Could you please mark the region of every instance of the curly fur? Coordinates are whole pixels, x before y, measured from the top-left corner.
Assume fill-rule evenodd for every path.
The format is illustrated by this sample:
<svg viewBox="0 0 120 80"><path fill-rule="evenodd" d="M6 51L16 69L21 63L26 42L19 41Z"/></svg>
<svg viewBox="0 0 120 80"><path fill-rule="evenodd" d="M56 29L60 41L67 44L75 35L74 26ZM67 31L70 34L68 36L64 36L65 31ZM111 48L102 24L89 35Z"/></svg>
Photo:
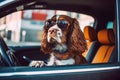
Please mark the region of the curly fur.
<svg viewBox="0 0 120 80"><path fill-rule="evenodd" d="M62 18L68 21L69 23L69 25L63 30L63 34L64 34L61 39L62 39L62 43L66 45L68 49L66 53L64 55L66 54L72 56L72 58L76 59L75 60L75 64L82 64L87 62L86 60L82 55L82 54L87 48L87 46L85 38L83 33L80 28L78 21L75 19L65 15L60 15L60 18ZM47 40L47 37L48 29L45 25L44 27L44 31L42 37L41 45L41 49L44 53L48 53L50 54L54 52L53 49L54 46L53 43L49 43ZM55 19L56 15L51 18L51 19ZM60 43L59 45L61 45Z"/></svg>

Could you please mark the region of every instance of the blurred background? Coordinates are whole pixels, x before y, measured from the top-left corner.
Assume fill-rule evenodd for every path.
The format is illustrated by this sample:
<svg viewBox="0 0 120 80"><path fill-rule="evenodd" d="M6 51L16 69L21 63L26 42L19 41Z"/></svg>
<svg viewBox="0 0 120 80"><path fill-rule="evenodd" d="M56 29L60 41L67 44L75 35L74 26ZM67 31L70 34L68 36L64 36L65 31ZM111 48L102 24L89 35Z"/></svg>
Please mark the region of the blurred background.
<svg viewBox="0 0 120 80"><path fill-rule="evenodd" d="M90 25L92 27L94 22L94 18L88 15L72 12L56 10L24 10L26 11L21 11L15 12L6 16L2 18L0 18L0 35L4 38L7 43L12 42L13 44L16 43L23 43L24 45L24 42L29 42L30 44L34 43L38 43L39 42L40 44L41 39L41 35L43 31L43 28L45 20L46 20L52 17L52 16L58 14L56 15L60 15L62 14L67 15L73 18L76 18L79 22L80 27L82 30L83 32L83 30L86 25Z"/></svg>

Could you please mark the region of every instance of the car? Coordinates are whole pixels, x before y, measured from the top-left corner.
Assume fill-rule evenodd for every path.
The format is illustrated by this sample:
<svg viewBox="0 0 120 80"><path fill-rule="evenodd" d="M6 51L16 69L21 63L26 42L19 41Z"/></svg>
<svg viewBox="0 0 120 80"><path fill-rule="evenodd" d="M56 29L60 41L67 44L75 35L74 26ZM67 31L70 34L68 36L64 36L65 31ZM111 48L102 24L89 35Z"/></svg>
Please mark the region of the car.
<svg viewBox="0 0 120 80"><path fill-rule="evenodd" d="M119 51L120 45L119 39L120 31L119 33L120 19L120 1L118 0L64 0L66 1L58 0L2 0L4 1L0 1L0 80L26 80L24 79L31 80L49 80L47 79L56 80L62 80L60 79L67 80L92 80L90 79L99 80L119 80L120 78L120 49ZM50 66L40 67L30 67L29 64L32 60L41 60L46 62L48 59L50 55L48 54L44 54L44 53L41 49L41 40L43 31L43 27L45 23L46 20L50 18L54 15L57 15L55 14L59 15L63 14L77 19L86 39L87 43L89 41L86 37L85 29L86 27L91 30L92 28L92 30L88 35L93 35L91 36L96 38L94 42L93 40L89 43L93 45L89 47L88 46L88 51L86 51L84 56L88 62L87 64L73 65ZM112 41L109 41L110 38L106 38L106 36L111 36L112 36ZM100 34L100 38L104 39L106 41L99 41L99 36ZM110 31L106 34L106 31ZM110 32L110 35L108 33ZM108 43L106 43L107 40ZM114 29L114 34L113 32Z"/></svg>

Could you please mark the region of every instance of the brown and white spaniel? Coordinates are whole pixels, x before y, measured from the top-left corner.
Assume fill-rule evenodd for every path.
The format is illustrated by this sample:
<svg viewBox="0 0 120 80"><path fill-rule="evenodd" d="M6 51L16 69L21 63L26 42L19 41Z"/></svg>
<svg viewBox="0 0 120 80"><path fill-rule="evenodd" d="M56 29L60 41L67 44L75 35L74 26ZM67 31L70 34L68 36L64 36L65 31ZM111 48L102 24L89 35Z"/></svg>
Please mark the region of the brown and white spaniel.
<svg viewBox="0 0 120 80"><path fill-rule="evenodd" d="M82 55L82 54L87 48L87 46L85 38L83 33L80 28L78 21L75 19L65 15L56 15L54 16L50 19L45 22L44 31L42 36L41 49L44 53L49 53L50 55L49 61L46 63L43 61L33 61L28 65L31 66L37 67L46 66L63 65L68 65L79 64L83 64L87 62L85 58Z"/></svg>

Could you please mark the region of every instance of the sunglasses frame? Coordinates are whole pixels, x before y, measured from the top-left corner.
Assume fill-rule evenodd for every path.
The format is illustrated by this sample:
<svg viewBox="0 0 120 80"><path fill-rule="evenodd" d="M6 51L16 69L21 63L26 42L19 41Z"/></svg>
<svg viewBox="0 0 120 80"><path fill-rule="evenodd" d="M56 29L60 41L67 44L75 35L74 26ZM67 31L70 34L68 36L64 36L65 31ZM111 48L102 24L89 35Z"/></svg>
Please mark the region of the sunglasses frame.
<svg viewBox="0 0 120 80"><path fill-rule="evenodd" d="M49 28L57 24L57 25L59 28L63 28L69 25L69 22L68 21L63 19L61 20L54 21L54 20L49 19L45 21L45 26L46 24L47 28Z"/></svg>

